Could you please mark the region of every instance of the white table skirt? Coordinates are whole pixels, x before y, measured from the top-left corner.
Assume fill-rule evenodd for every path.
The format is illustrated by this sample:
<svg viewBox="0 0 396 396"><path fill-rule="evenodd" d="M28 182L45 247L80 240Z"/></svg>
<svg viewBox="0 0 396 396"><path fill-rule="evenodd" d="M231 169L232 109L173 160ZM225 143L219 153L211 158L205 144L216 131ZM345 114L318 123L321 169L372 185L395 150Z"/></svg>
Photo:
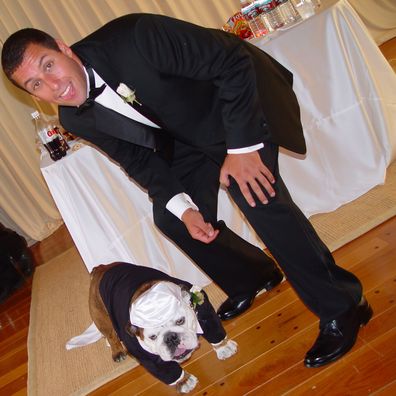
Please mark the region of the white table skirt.
<svg viewBox="0 0 396 396"><path fill-rule="evenodd" d="M301 114L307 145L307 156L302 160L297 160L288 154L282 154L280 160L281 172L294 199L308 217L314 214L331 211L363 194L377 184L383 183L387 166L396 155L396 76L353 8L345 0L341 0L332 6L287 31L277 32L269 39L257 39L254 43L272 56L294 73L294 88L301 107Z"/></svg>
<svg viewBox="0 0 396 396"><path fill-rule="evenodd" d="M210 281L176 248L164 237L159 232L153 224L151 205L147 194L140 189L118 166L97 150L85 144L80 149L61 160L41 168L43 175L74 242L89 272L97 265L120 261L130 262L149 266L186 279L192 283L205 285Z"/></svg>
<svg viewBox="0 0 396 396"><path fill-rule="evenodd" d="M356 198L384 180L386 166L394 156L396 133L396 83L395 76L357 15L348 3L343 0L287 31L278 32L270 39L255 40L255 44L269 53L295 73L295 90L300 102L308 150L305 160L283 152L280 159L281 172L294 198L306 215L334 210L340 205ZM85 146L60 161L53 163L42 163L42 172L55 201L88 270L99 264L117 261L126 261L153 267L202 286L210 282L208 278L182 253L159 233L153 224L150 203L146 194L128 178L119 167L93 148ZM230 227L252 243L261 245L228 198L225 192L220 190L219 215Z"/></svg>

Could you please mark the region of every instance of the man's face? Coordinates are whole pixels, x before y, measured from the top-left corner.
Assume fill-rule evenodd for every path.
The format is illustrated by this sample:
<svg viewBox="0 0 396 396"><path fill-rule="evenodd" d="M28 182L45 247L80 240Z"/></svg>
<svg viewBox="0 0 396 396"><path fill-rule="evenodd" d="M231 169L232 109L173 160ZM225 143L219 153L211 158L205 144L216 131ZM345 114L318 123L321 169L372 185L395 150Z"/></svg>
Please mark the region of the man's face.
<svg viewBox="0 0 396 396"><path fill-rule="evenodd" d="M31 94L41 100L56 104L68 106L78 106L82 104L87 97L87 86L86 77L81 63L74 53L63 43L58 41L60 52L42 46L37 44L31 44L27 47L21 64L12 75L12 79Z"/></svg>

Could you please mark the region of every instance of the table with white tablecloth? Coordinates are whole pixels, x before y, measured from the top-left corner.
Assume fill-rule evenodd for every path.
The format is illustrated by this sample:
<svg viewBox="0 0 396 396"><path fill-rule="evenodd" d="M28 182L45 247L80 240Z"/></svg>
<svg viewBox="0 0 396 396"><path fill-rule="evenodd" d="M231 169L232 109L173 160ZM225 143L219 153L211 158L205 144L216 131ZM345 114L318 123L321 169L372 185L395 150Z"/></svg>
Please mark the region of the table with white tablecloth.
<svg viewBox="0 0 396 396"><path fill-rule="evenodd" d="M97 265L120 261L130 262L149 266L186 279L195 284L208 284L207 277L191 263L189 259L182 253L155 228L152 218L151 203L147 194L143 191L114 163L104 155L94 148L77 142L71 145L73 151L60 161L52 162L47 155L43 160L41 170L64 221L79 252L89 272Z"/></svg>
<svg viewBox="0 0 396 396"><path fill-rule="evenodd" d="M270 54L294 73L294 88L300 104L302 121L307 144L307 156L300 161L287 154L282 154L280 160L281 172L294 199L308 217L317 213L331 211L363 194L376 185L383 182L387 166L396 155L396 76L355 11L346 0L339 0L330 7L322 9L317 15L285 31L279 31L269 38L253 41L257 46Z"/></svg>
<svg viewBox="0 0 396 396"><path fill-rule="evenodd" d="M396 133L396 80L394 74L355 12L346 0L341 0L313 17L286 31L277 32L270 38L257 39L253 43L272 55L294 73L294 87L301 105L302 117L308 150L305 158L283 151L280 158L281 171L293 197L307 215L334 210L339 206L356 198L384 180L387 165L394 156ZM154 267L199 285L205 285L210 281L190 260L158 231L153 224L150 201L145 193L112 161L89 145L83 145L80 149L70 153L62 160L52 163L48 158L43 160L41 169L53 197L88 270L99 264L117 261L127 261ZM252 243L259 244L254 234L229 199L225 191L220 190L219 215L230 227Z"/></svg>

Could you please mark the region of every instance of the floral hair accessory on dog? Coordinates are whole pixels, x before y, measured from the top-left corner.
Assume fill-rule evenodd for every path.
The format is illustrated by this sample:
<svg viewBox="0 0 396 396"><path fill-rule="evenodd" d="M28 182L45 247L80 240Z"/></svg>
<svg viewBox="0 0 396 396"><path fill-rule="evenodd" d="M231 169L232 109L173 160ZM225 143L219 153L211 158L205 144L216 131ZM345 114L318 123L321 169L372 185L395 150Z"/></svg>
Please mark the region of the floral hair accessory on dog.
<svg viewBox="0 0 396 396"><path fill-rule="evenodd" d="M201 288L197 286L192 286L190 290L191 302L191 304L194 310L196 309L197 305L202 305L204 302L204 295Z"/></svg>

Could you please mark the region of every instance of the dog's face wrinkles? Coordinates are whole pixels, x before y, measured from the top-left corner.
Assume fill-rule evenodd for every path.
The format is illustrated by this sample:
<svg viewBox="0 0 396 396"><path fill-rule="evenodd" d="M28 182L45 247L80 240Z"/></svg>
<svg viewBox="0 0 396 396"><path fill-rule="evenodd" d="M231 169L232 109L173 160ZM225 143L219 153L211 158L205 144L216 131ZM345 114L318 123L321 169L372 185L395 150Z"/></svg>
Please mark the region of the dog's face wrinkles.
<svg viewBox="0 0 396 396"><path fill-rule="evenodd" d="M175 360L179 363L188 359L192 353L199 345L198 341L196 325L196 316L194 310L187 305L183 305L178 308L173 317L161 326L154 328L147 328L142 331L138 337L139 342L143 348L152 353L160 356L162 360L167 361Z"/></svg>

